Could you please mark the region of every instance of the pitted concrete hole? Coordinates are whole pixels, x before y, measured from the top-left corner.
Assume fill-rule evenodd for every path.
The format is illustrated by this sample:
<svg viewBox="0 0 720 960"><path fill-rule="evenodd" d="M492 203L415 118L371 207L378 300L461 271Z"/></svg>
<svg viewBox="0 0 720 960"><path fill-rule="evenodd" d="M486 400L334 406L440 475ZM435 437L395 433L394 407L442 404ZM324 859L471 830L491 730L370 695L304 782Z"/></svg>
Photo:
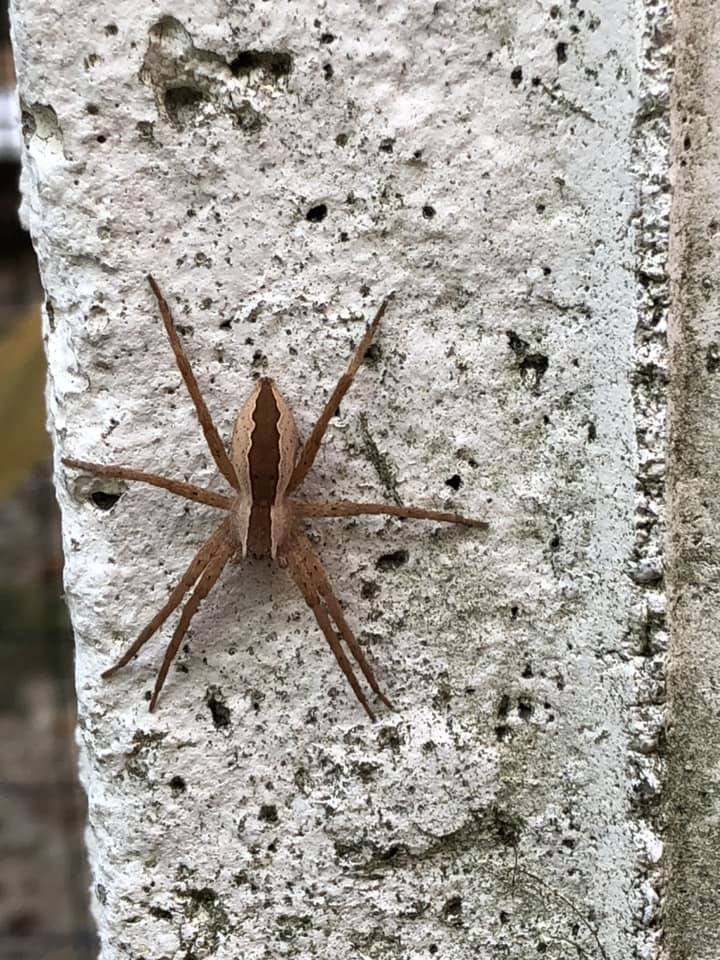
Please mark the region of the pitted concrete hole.
<svg viewBox="0 0 720 960"><path fill-rule="evenodd" d="M292 56L286 51L261 51L252 49L239 52L229 64L233 76L249 76L255 71L261 72L267 80L277 82L289 76L292 70Z"/></svg>
<svg viewBox="0 0 720 960"><path fill-rule="evenodd" d="M112 509L120 498L122 494L118 493L112 493L100 490L95 490L90 496L90 498L95 507L103 511L108 511Z"/></svg>
<svg viewBox="0 0 720 960"><path fill-rule="evenodd" d="M263 88L286 91L288 77L292 69L293 57L288 51L244 50L227 59L220 53L197 46L188 30L177 18L167 15L155 22L148 32L148 42L140 74L141 81L153 89L158 113L176 128L182 129L194 123L211 123L219 112L231 115L236 126L247 133L256 132L266 118L248 96L251 88L257 96L262 96ZM208 111L203 108L209 103L215 109Z"/></svg>

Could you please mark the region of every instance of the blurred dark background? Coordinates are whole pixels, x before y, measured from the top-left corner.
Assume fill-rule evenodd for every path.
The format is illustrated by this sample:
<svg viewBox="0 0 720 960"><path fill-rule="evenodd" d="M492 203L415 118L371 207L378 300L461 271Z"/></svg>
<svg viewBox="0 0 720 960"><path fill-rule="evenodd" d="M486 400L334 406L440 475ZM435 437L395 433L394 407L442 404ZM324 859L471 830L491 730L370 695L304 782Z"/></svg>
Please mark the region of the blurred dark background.
<svg viewBox="0 0 720 960"><path fill-rule="evenodd" d="M83 839L86 801L77 781L72 638L62 596L62 562L58 514L51 483L50 445L45 429L44 392L45 369L40 316L42 292L30 239L19 223L19 124L6 0L0 0L0 407L2 446L0 457L0 956L5 960L90 960L98 954L88 906L88 877Z"/></svg>

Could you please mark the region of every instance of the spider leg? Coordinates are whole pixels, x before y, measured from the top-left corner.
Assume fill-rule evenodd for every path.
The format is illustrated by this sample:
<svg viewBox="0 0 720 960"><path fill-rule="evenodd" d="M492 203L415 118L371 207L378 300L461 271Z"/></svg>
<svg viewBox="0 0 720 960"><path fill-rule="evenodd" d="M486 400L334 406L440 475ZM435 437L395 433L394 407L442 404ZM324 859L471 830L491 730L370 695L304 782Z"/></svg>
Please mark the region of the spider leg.
<svg viewBox="0 0 720 960"><path fill-rule="evenodd" d="M217 551L210 560L200 578L189 600L183 609L179 620L167 649L157 677L149 708L150 712L154 710L171 664L177 653L191 621L199 607L219 578L227 562L234 551L234 546L226 539L221 544Z"/></svg>
<svg viewBox="0 0 720 960"><path fill-rule="evenodd" d="M357 663L371 688L381 701L391 710L395 709L393 705L381 691L371 667L365 657L361 647L346 620L339 602L332 588L319 558L315 554L315 570L317 578L320 582L319 591L327 606L330 615L335 622L352 655Z"/></svg>
<svg viewBox="0 0 720 960"><path fill-rule="evenodd" d="M370 707L337 636L323 602L321 591L325 577L320 563L309 542L303 536L296 536L284 557L289 572L314 615L342 671L359 701L372 721L376 721L376 715Z"/></svg>
<svg viewBox="0 0 720 960"><path fill-rule="evenodd" d="M168 337L180 372L193 402L202 429L210 451L220 471L233 488L238 489L237 476L220 437L215 427L177 332L169 306L153 277L149 274L147 278L157 300Z"/></svg>
<svg viewBox="0 0 720 960"><path fill-rule="evenodd" d="M70 458L62 458L62 462L65 466L102 476L143 482L166 490L178 496L221 509L229 510L233 502L232 498L205 489L192 484L129 468L112 465L102 465Z"/></svg>
<svg viewBox="0 0 720 960"><path fill-rule="evenodd" d="M299 512L306 517L324 518L357 516L364 515L385 515L407 518L433 520L464 525L479 528L485 530L489 529L489 524L485 521L465 517L456 513L436 511L412 506L399 506L377 503L363 503L348 501L337 501L333 502L296 502Z"/></svg>
<svg viewBox="0 0 720 960"><path fill-rule="evenodd" d="M300 485L312 466L329 423L351 385L368 349L371 344L377 328L391 298L387 297L381 305L359 344L346 371L341 377L307 440L304 445L296 464L287 489L289 493Z"/></svg>
<svg viewBox="0 0 720 960"><path fill-rule="evenodd" d="M103 679L107 679L130 662L179 605L188 591L216 554L221 544L227 541L228 523L223 522L199 550L164 605L117 662L102 673Z"/></svg>

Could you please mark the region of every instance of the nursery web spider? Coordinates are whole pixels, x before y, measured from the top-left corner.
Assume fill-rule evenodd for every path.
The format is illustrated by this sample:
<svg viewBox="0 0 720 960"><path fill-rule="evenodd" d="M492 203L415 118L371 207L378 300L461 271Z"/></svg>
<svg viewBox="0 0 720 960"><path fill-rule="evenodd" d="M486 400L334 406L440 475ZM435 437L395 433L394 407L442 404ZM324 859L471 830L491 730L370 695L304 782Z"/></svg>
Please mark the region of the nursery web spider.
<svg viewBox="0 0 720 960"><path fill-rule="evenodd" d="M128 664L182 602L188 591L195 587L183 608L158 673L149 708L154 709L170 668L192 619L231 558L268 558L289 572L314 615L340 667L360 703L373 721L375 717L340 641L344 641L373 692L390 710L393 706L380 689L372 669L348 623L320 561L303 529L306 518L348 517L373 514L440 521L487 529L487 522L418 507L345 501L304 503L291 496L302 483L313 464L330 421L352 383L377 330L390 298L382 303L305 443L300 448L292 413L272 378L260 378L238 415L232 435L229 456L214 425L178 335L169 306L153 277L148 275L178 367L192 400L214 462L232 489L230 497L185 482L126 467L62 458L66 466L101 476L148 483L181 497L223 510L226 515L197 553L163 606L116 663L101 675L106 679Z"/></svg>

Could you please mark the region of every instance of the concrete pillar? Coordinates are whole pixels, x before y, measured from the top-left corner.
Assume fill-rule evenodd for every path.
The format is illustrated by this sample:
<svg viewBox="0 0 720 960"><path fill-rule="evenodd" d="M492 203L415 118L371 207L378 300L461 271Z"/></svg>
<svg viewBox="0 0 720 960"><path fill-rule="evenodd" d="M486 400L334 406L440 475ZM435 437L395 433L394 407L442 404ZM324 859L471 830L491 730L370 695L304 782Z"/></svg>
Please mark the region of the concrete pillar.
<svg viewBox="0 0 720 960"><path fill-rule="evenodd" d="M82 774L90 805L89 843L103 958L317 958L651 957L657 944L660 841L655 824L662 776L664 615L662 483L664 462L669 18L666 7L635 2L345 3L167 4L15 0L13 16L25 134L24 212L38 250L45 288L50 410L67 559L66 590L76 635ZM135 466L222 489L173 361L145 275L151 270L166 293L211 411L224 437L256 376L275 377L306 434L378 303L396 291L373 352L340 410L305 490L306 496L385 500L451 509L490 520L489 537L467 529L378 519L313 523L330 578L395 710L371 725L352 696L308 610L283 572L249 564L230 568L198 614L154 715L146 699L170 632L165 630L112 682L99 678L156 611L213 525L214 513L145 487L66 470L59 456Z"/></svg>
<svg viewBox="0 0 720 960"><path fill-rule="evenodd" d="M668 537L670 618L672 641L668 663L669 724L668 777L664 808L668 843L665 917L667 954L671 960L713 960L720 955L720 771L720 632L718 628L720 511L717 494L720 486L720 321L718 317L720 261L720 136L716 125L720 109L720 69L717 53L720 42L720 12L714 3L682 1L675 8L676 69L673 106L674 196L670 266L673 286L671 337L670 521Z"/></svg>

